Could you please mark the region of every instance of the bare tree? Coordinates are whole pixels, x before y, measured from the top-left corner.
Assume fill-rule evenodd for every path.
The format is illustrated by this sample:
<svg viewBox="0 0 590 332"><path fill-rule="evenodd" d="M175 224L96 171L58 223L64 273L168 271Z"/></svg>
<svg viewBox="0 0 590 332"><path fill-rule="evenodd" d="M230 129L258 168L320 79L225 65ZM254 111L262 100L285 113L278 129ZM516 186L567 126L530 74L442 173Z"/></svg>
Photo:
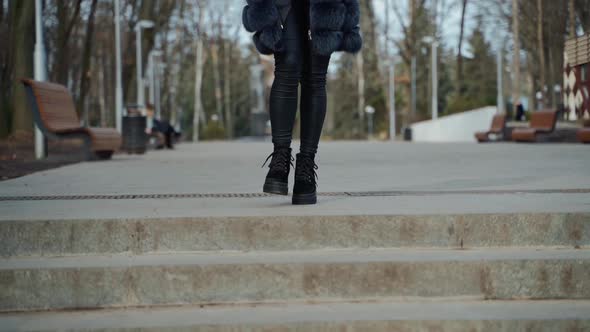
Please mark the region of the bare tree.
<svg viewBox="0 0 590 332"><path fill-rule="evenodd" d="M219 57L219 49L218 42L219 44L219 39L216 41L212 41L210 45L210 53L213 69L214 89L216 112L219 118L220 123L223 124L224 122L223 110L222 97L222 91L220 70Z"/></svg>
<svg viewBox="0 0 590 332"><path fill-rule="evenodd" d="M362 51L356 55L357 63L356 61L357 66L358 92L358 102L357 109L359 116L360 121L359 124L361 133L363 128L362 126L364 122L363 119L364 119L365 97L365 85L364 66L364 62L363 55Z"/></svg>
<svg viewBox="0 0 590 332"><path fill-rule="evenodd" d="M92 0L91 7L87 23L82 61L82 68L80 78L80 87L77 104L78 113L82 111L89 85L90 75L90 67L92 47L94 43L94 25L96 9L98 0ZM88 125L87 110L83 112L85 116L84 120Z"/></svg>
<svg viewBox="0 0 590 332"><path fill-rule="evenodd" d="M62 84L67 84L69 69L71 64L70 51L73 47L70 47L72 33L80 19L80 11L82 0L71 1L67 0L56 0L57 19L58 25L56 38L54 64L52 71L53 75L52 80Z"/></svg>
<svg viewBox="0 0 590 332"><path fill-rule="evenodd" d="M512 18L513 40L514 45L513 64L513 89L512 87L513 95L513 107L515 114L517 105L520 99L520 88L521 90L520 81L520 46L519 23L519 0L512 0Z"/></svg>
<svg viewBox="0 0 590 332"><path fill-rule="evenodd" d="M546 95L545 90L546 86L545 69L546 65L545 60L544 31L543 30L544 25L543 4L543 0L537 0L537 9L538 13L537 18L537 36L538 48L539 64L540 86L540 91L542 95L542 101L543 105L547 105Z"/></svg>
<svg viewBox="0 0 590 332"><path fill-rule="evenodd" d="M13 31L14 35L12 48L14 63L13 61L12 92L12 105L13 109L12 122L12 132L32 132L33 127L31 113L27 108L24 90L16 80L21 77L31 77L33 73L33 60L31 51L34 46L34 19L35 5L34 1L12 1L10 6L13 6L10 11L14 21L15 26Z"/></svg>
<svg viewBox="0 0 590 332"><path fill-rule="evenodd" d="M457 64L457 82L459 86L459 93L462 94L463 66L463 60L462 49L464 37L465 19L468 0L462 0L462 11L460 25L460 31L458 47Z"/></svg>
<svg viewBox="0 0 590 332"><path fill-rule="evenodd" d="M573 39L576 35L576 16L575 1L573 0L569 0L568 4L569 20L568 19L569 25L569 37Z"/></svg>
<svg viewBox="0 0 590 332"><path fill-rule="evenodd" d="M195 143L199 141L199 129L201 117L204 117L202 98L202 91L203 69L204 63L203 40L204 34L203 27L203 23L205 7L203 1L197 0L195 8L198 12L197 21L195 26L197 35L195 39L195 89L194 104L193 127L193 135L192 139Z"/></svg>

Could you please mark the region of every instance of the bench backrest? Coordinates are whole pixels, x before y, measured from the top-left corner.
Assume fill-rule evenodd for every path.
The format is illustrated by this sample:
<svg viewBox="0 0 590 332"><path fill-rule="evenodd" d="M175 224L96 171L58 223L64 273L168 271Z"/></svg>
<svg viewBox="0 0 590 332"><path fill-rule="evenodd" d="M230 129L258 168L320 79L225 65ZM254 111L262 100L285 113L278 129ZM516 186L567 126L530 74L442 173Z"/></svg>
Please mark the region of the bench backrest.
<svg viewBox="0 0 590 332"><path fill-rule="evenodd" d="M61 85L47 82L40 82L28 79L21 79L22 83L32 92L32 96L37 107L33 110L39 112L38 117L42 123L46 130L53 133L81 128L80 121L76 112L73 99L67 88Z"/></svg>
<svg viewBox="0 0 590 332"><path fill-rule="evenodd" d="M506 123L506 115L504 114L498 114L493 117L490 131L494 133L498 133L504 131Z"/></svg>
<svg viewBox="0 0 590 332"><path fill-rule="evenodd" d="M555 127L557 119L557 112L550 110L543 111L537 111L531 113L530 128L547 131L552 131Z"/></svg>

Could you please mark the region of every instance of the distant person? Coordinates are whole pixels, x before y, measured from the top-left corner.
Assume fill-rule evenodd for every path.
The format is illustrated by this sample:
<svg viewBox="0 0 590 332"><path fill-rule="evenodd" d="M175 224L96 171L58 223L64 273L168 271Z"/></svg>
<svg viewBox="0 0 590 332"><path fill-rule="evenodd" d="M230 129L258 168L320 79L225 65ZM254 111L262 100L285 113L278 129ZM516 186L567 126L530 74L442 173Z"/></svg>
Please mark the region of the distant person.
<svg viewBox="0 0 590 332"><path fill-rule="evenodd" d="M515 119L515 121L524 121L526 120L525 111L523 106L521 102L520 101L517 105Z"/></svg>
<svg viewBox="0 0 590 332"><path fill-rule="evenodd" d="M146 110L146 115L152 122L151 128L148 133L155 136L160 140L157 147L158 149L162 149L165 147L169 149L174 149L174 140L178 135L176 131L172 125L167 121L159 119L154 116L154 110L152 105L147 105Z"/></svg>
<svg viewBox="0 0 590 332"><path fill-rule="evenodd" d="M293 129L298 106L298 89L301 84L300 105L301 129L301 141L300 152L297 156L292 204L315 204L317 200L316 166L315 159L326 113L327 104L326 91L326 78L332 53L339 51L355 53L361 50L362 41L359 31L359 19L360 15L359 0L247 0L248 5L243 10L243 24L247 31L254 32L254 44L262 54L274 54L275 62L275 77L270 96L270 113L272 137L274 151L267 159L271 159L263 190L267 193L288 195L288 176L293 162L291 145Z"/></svg>

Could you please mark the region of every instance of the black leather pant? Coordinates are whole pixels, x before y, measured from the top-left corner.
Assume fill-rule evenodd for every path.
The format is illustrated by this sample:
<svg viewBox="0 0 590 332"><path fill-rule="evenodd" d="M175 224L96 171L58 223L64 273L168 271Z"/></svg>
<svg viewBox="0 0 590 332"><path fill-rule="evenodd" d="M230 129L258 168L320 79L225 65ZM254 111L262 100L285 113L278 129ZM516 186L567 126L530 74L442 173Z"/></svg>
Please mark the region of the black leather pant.
<svg viewBox="0 0 590 332"><path fill-rule="evenodd" d="M284 29L283 34L284 52L275 53L275 77L270 96L270 115L272 130L273 142L276 147L287 147L291 145L292 135L298 104L298 88L301 83L300 105L301 139L301 153L316 154L326 113L327 96L326 91L326 79L330 56L321 56L312 54L309 33L309 1L304 1L292 1L293 5L286 20L283 25Z"/></svg>

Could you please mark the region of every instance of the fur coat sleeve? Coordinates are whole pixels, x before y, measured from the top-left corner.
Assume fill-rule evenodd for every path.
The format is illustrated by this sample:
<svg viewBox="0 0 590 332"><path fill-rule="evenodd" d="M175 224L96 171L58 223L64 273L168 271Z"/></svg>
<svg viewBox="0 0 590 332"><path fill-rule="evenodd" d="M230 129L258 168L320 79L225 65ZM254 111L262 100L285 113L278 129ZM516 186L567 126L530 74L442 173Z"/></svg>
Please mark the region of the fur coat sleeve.
<svg viewBox="0 0 590 332"><path fill-rule="evenodd" d="M312 38L312 47L315 54L328 55L338 51L343 51L356 54L362 47L362 40L359 27L360 19L360 11L359 0L310 0L310 27ZM281 21L281 6L286 2L282 0L248 0L242 15L243 24L246 30L254 33L253 39L256 47L262 54L272 54L283 50Z"/></svg>

